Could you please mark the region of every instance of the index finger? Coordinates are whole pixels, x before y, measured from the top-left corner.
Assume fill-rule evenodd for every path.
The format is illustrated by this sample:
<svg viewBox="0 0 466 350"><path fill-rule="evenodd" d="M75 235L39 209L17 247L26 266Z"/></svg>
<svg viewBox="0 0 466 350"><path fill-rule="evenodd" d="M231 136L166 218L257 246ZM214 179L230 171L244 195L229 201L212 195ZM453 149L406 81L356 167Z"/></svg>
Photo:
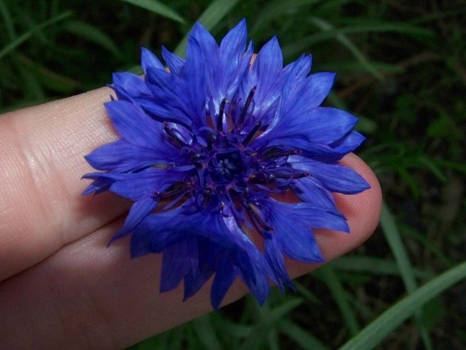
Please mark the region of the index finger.
<svg viewBox="0 0 466 350"><path fill-rule="evenodd" d="M83 157L95 148L116 138L115 134L107 118L103 103L110 100L111 89L102 88L83 94L6 114L0 117L0 168L0 281L40 261L65 245L97 229L115 218L127 209L129 203L108 193L93 198L80 196L86 185L85 181L80 181L81 176L92 170Z"/></svg>
<svg viewBox="0 0 466 350"><path fill-rule="evenodd" d="M153 254L130 260L127 241L123 238L110 247L106 247L108 240L122 222L116 222L79 241L69 245L43 263L7 281L0 286L0 312L8 321L0 330L0 336L5 345L15 349L44 348L111 349L122 348L199 316L212 309L209 297L212 279L208 281L196 295L184 302L182 282L173 291L158 294L160 280L161 254ZM355 155L349 155L342 159L344 163L358 171L371 185L371 189L355 195L336 195L337 206L347 218L351 230L350 234L327 230L316 231L316 238L326 260L331 260L355 248L368 238L375 228L380 213L381 193L377 180L368 167ZM287 265L290 276L295 277L316 268L319 264L305 264L289 260ZM246 293L247 288L238 278L225 297L224 304L232 302ZM24 326L29 330L25 335Z"/></svg>

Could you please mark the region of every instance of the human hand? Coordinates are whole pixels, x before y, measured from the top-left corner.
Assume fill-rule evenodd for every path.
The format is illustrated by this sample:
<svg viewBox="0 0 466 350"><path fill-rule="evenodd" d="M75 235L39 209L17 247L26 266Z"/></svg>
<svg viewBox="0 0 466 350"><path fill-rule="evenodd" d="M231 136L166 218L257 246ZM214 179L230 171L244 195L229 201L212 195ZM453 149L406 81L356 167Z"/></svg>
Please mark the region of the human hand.
<svg viewBox="0 0 466 350"><path fill-rule="evenodd" d="M210 283L188 301L182 303L182 286L171 292L160 294L158 290L161 260L158 254L130 260L127 238L118 240L109 248L105 247L111 236L118 230L131 203L107 193L92 197L82 197L81 193L88 183L79 179L92 169L82 157L101 145L117 139L104 110L103 103L109 100L110 89L103 88L84 94L0 116L0 162L2 166L0 174L0 312L4 321L0 331L1 344L6 348L18 349L41 348L85 348L92 349L121 348L199 316L211 310L209 297ZM369 190L350 196L336 194L337 207L347 218L352 233L348 235L327 230L316 230L316 238L327 262L357 247L369 237L378 222L381 198L380 188L374 174L361 159L351 154L342 159L342 163L355 169L372 186ZM320 266L288 261L290 276L296 277ZM224 304L232 302L245 294L246 288L239 279L225 296Z"/></svg>

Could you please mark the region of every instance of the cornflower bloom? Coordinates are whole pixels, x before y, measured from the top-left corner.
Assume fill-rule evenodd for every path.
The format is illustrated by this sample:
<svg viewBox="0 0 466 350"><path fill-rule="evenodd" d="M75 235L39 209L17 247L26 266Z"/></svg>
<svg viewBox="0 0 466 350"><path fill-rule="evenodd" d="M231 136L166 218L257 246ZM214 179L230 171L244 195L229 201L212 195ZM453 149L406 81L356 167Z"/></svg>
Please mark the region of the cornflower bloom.
<svg viewBox="0 0 466 350"><path fill-rule="evenodd" d="M303 262L314 263L324 261L312 231L319 228L350 232L346 220L336 207L331 192L354 194L370 187L354 170L337 163L344 155L354 150L364 141L364 137L353 129L358 119L345 111L321 105L333 85L334 73L310 73L311 57L305 54L285 67L278 39L274 37L261 48L254 60L252 42L247 43L247 29L244 19L218 43L200 23L195 24L189 36L186 61L162 47L162 56L168 69L153 53L143 47L141 62L145 77L127 73L114 73L112 87L118 99L105 103L105 107L120 140L102 146L86 156L87 162L99 171L83 176L94 181L86 190L85 194L109 191L134 202L121 230L115 234L111 241L131 234L131 255L135 257L151 253L163 253L160 291L172 290L184 279L184 299L193 295L212 277L211 304L217 309L235 278L240 277L261 304L267 299L270 280L283 289L293 286L285 266L284 256Z"/></svg>

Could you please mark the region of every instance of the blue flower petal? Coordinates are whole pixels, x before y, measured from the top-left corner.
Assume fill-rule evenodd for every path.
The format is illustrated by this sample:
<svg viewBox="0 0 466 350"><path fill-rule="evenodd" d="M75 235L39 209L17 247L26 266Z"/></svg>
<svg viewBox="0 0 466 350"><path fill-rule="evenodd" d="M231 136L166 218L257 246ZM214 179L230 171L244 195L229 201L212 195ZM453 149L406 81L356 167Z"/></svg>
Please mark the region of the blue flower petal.
<svg viewBox="0 0 466 350"><path fill-rule="evenodd" d="M322 262L323 258L314 237L311 227L310 219L314 219L312 213L307 213L306 210L315 208L307 208L305 203L292 204L279 202L271 199L263 204L265 214L269 222L273 224L273 230L272 234L275 235L282 251L290 257L296 260L306 262Z"/></svg>
<svg viewBox="0 0 466 350"><path fill-rule="evenodd" d="M303 133L312 142L328 144L341 138L352 130L357 123L358 119L352 115L342 110L329 107L320 107L313 110L304 117L308 119L301 125L304 128Z"/></svg>
<svg viewBox="0 0 466 350"><path fill-rule="evenodd" d="M259 52L253 65L253 67L257 72L259 76L259 85L268 87L271 85L271 81L276 79L281 70L283 66L283 55L276 35L263 46Z"/></svg>
<svg viewBox="0 0 466 350"><path fill-rule="evenodd" d="M352 115L342 110L330 107L318 107L305 114L298 116L294 120L290 120L289 123L283 125L274 135L276 138L295 137L299 135L305 136L311 143L330 144L341 139L351 131L357 123L358 119Z"/></svg>
<svg viewBox="0 0 466 350"><path fill-rule="evenodd" d="M280 85L280 75L283 65L283 55L277 38L273 37L260 50L252 67L252 74L250 74L253 79L249 84L252 85L247 87L246 96L248 95L253 86L258 86L254 97L256 113L260 116L274 103L281 93L278 88ZM253 74L257 76L255 80Z"/></svg>
<svg viewBox="0 0 466 350"><path fill-rule="evenodd" d="M296 179L295 186L297 189L295 192L300 199L305 202L310 203L316 207L323 208L335 208L335 202L333 198L327 189L322 185L320 181L316 179L312 176Z"/></svg>
<svg viewBox="0 0 466 350"><path fill-rule="evenodd" d="M296 84L302 83L309 73L311 69L312 65L312 56L303 54L295 61L290 63L283 69L283 73L286 77L287 83L288 83L287 87L292 87L293 81L295 85ZM286 88L282 89L286 91Z"/></svg>
<svg viewBox="0 0 466 350"><path fill-rule="evenodd" d="M185 276L184 283L185 288L184 289L183 301L185 301L191 297L198 292L207 281L213 274L213 271L209 271L205 273L195 270L189 273Z"/></svg>
<svg viewBox="0 0 466 350"><path fill-rule="evenodd" d="M312 204L306 203L299 203L294 206L293 211L294 211L293 215L297 217L306 222L311 228L330 229L343 232L349 233L349 227L344 216L335 208L322 208L316 207Z"/></svg>
<svg viewBox="0 0 466 350"><path fill-rule="evenodd" d="M197 256L198 252L196 248L196 239L189 239L187 240L183 240L164 249L163 253L162 270L160 289L161 292L165 292L174 289L188 273L196 267L198 258Z"/></svg>
<svg viewBox="0 0 466 350"><path fill-rule="evenodd" d="M252 260L250 256L245 252L239 250L237 258L238 267L241 273L241 277L251 292L257 300L261 305L265 302L268 296L269 292L269 284L263 267L260 260Z"/></svg>
<svg viewBox="0 0 466 350"><path fill-rule="evenodd" d="M147 99L143 99L139 102L144 110L156 120L162 119L162 120L178 122L189 127L192 125L191 112L187 104L185 95L187 94L183 90L183 83L179 78L168 72L156 69L149 68L146 78L146 83L152 92L153 96L152 100Z"/></svg>
<svg viewBox="0 0 466 350"><path fill-rule="evenodd" d="M148 229L147 226L141 227L141 225L131 234L130 249L131 257L134 258L146 255L147 254L155 252L161 252L152 248L153 233L153 229Z"/></svg>
<svg viewBox="0 0 466 350"><path fill-rule="evenodd" d="M189 238L189 236L179 231L174 233L170 231L170 226L173 224L180 213L181 208L176 208L176 209L166 212L149 215L139 224L133 232L131 238L131 256L134 257L141 256L150 253L157 253L161 252L168 247L181 241L181 240Z"/></svg>
<svg viewBox="0 0 466 350"><path fill-rule="evenodd" d="M88 178L104 178L111 179L113 182L108 190L125 198L126 198L136 201L142 198L154 196L159 192L163 192L171 185L183 179L187 175L183 172L171 171L172 170L155 169L151 168L137 173L120 174L100 173L89 174L85 175Z"/></svg>
<svg viewBox="0 0 466 350"><path fill-rule="evenodd" d="M285 285L291 287L292 283L290 278L287 272L282 252L278 242L276 236L272 234L270 238L265 240L265 256L273 271L276 282L279 288L283 292L285 289Z"/></svg>
<svg viewBox="0 0 466 350"><path fill-rule="evenodd" d="M112 183L112 181L107 179L97 178L82 192L82 195L97 194L107 191ZM84 175L83 178L87 178Z"/></svg>
<svg viewBox="0 0 466 350"><path fill-rule="evenodd" d="M232 263L233 257L228 253L224 253L220 258L218 262L215 276L212 287L211 298L211 303L214 309L218 309L218 308L226 293L234 281L237 276L237 271Z"/></svg>
<svg viewBox="0 0 466 350"><path fill-rule="evenodd" d="M204 117L204 110L206 98L205 76L203 68L206 63L206 58L203 53L206 48L202 47L194 35L191 35L188 41L187 52L187 61L184 66L182 73L183 77L187 83L183 86L183 90L187 113L191 118L193 122L198 128L206 125Z"/></svg>
<svg viewBox="0 0 466 350"><path fill-rule="evenodd" d="M185 63L185 60L170 51L163 46L162 47L162 56L166 63L171 73L176 74L180 74L181 71Z"/></svg>
<svg viewBox="0 0 466 350"><path fill-rule="evenodd" d="M348 167L336 164L328 164L299 156L290 156L289 161L294 168L307 171L321 182L328 190L346 194L352 194L360 192L370 188L370 185L356 172L352 169Z"/></svg>
<svg viewBox="0 0 466 350"><path fill-rule="evenodd" d="M93 166L96 169L123 172L140 169L157 164L167 164L168 159L170 158L166 152L160 152L160 150L132 145L125 141L116 141L111 143L103 145L85 157L89 164Z"/></svg>
<svg viewBox="0 0 466 350"><path fill-rule="evenodd" d="M141 47L141 65L145 74L147 74L148 67L152 68L159 69L164 69L164 67L158 58L149 50L143 47Z"/></svg>
<svg viewBox="0 0 466 350"><path fill-rule="evenodd" d="M365 136L364 136L356 131L353 131L341 140L338 141L331 145L333 149L337 152L344 154L346 154L353 151L359 147L360 147L362 143L366 140Z"/></svg>
<svg viewBox="0 0 466 350"><path fill-rule="evenodd" d="M328 95L334 83L335 77L335 73L327 72L322 72L318 73L314 73L307 77L305 82L303 86L303 94L302 98L300 102L300 107L304 110L308 110L320 106L325 99Z"/></svg>
<svg viewBox="0 0 466 350"><path fill-rule="evenodd" d="M127 101L113 101L105 103L105 107L112 121L114 127L121 137L121 138L130 143L144 147L157 148L161 147L167 149L168 144L164 142L161 136L161 125L154 121L143 112L142 109Z"/></svg>
<svg viewBox="0 0 466 350"><path fill-rule="evenodd" d="M143 82L143 78L139 76L132 73L126 72L121 72L117 73L113 73L112 76L113 84L121 89L131 96L150 95L150 91L147 87Z"/></svg>
<svg viewBox="0 0 466 350"><path fill-rule="evenodd" d="M198 257L198 265L190 271L185 277L185 287L183 300L186 300L195 294L211 277L215 271L215 261L212 261L212 258L217 256L219 252L219 247L216 243L209 239L198 239L197 242L199 250Z"/></svg>
<svg viewBox="0 0 466 350"><path fill-rule="evenodd" d="M218 48L217 42L213 37L204 27L200 22L196 22L193 27L189 35L188 43L187 48L187 62L192 59L191 55L199 49L197 48L189 47L195 43L199 46L200 51L202 52L205 59L216 56Z"/></svg>
<svg viewBox="0 0 466 350"><path fill-rule="evenodd" d="M114 235L109 243L110 244L115 240L125 236L133 231L155 208L158 202L152 197L147 197L138 200L132 205L128 214L125 220L123 227Z"/></svg>
<svg viewBox="0 0 466 350"><path fill-rule="evenodd" d="M307 55L303 55L295 61L287 65L283 70L283 79L284 81L282 89L282 96L281 115L286 115L290 109L300 102L300 99L302 95L302 89L303 83L311 68L312 62L312 57Z"/></svg>
<svg viewBox="0 0 466 350"><path fill-rule="evenodd" d="M268 134L263 137L258 137L252 145L255 149L259 149L265 145L281 147L287 149L292 149L299 150L304 156L326 162L334 162L340 160L346 153L337 152L335 149L328 145L310 142L307 138L301 135L290 136L278 138L278 137L273 138Z"/></svg>
<svg viewBox="0 0 466 350"><path fill-rule="evenodd" d="M299 228L294 228L290 230L288 235L278 235L277 238L281 245L283 252L289 257L298 261L316 263L324 262L324 259L316 241L315 240L314 235L311 229L305 230L303 226ZM288 226L288 230L291 227L287 225L282 226Z"/></svg>
<svg viewBox="0 0 466 350"><path fill-rule="evenodd" d="M247 20L243 19L232 29L228 32L222 40L220 44L219 56L222 62L229 62L233 67L237 66L241 57L244 53L246 48L247 40L247 30L246 21ZM226 66L225 69L229 69Z"/></svg>

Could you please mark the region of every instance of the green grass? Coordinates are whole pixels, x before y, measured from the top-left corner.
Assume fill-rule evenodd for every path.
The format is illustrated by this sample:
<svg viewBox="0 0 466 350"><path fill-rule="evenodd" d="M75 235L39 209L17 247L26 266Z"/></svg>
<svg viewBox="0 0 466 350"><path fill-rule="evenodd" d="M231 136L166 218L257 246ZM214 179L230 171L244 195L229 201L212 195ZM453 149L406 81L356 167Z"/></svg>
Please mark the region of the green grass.
<svg viewBox="0 0 466 350"><path fill-rule="evenodd" d="M68 1L0 0L0 111L4 112L85 91L109 83L111 72L127 70L138 65L140 45L159 51L162 44L182 54L186 43L186 35L195 21L201 21L218 38L245 16L257 48L273 35L278 36L288 62L304 52L313 54L313 71L331 70L338 73L335 87L327 103L353 112L361 118L358 128L369 137L359 153L377 173L384 192L384 208L380 227L369 241L352 253L297 281L297 293L280 294L275 289L265 306L260 308L250 296L220 310L134 345L132 349L349 349L466 349L466 314L464 310L465 277L466 223L464 192L466 103L464 96L466 81L466 27L466 5L459 0L420 3L397 0L368 1L356 0L253 0L217 1L159 0L84 1Z"/></svg>

